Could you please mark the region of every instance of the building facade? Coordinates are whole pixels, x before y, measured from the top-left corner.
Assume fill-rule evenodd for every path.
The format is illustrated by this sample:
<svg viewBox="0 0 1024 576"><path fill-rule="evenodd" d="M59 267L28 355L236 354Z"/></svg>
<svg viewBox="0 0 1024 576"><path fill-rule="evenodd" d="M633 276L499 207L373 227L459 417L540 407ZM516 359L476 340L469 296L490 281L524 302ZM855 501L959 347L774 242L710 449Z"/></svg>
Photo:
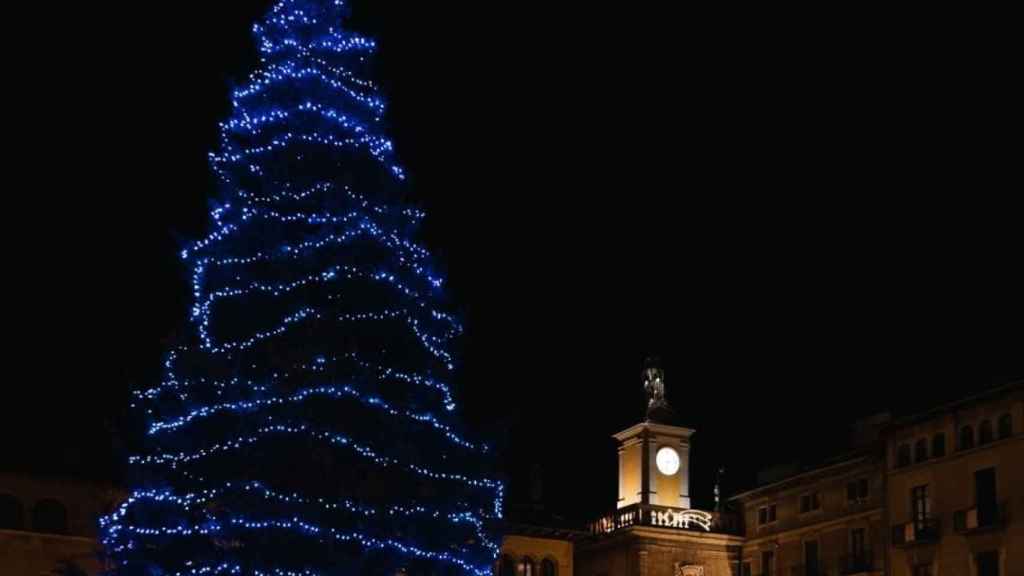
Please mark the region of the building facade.
<svg viewBox="0 0 1024 576"><path fill-rule="evenodd" d="M882 465L871 448L832 462L818 468L802 472L733 497L741 512L744 541L740 574L770 576L876 575L884 573L886 528L884 511L885 493Z"/></svg>
<svg viewBox="0 0 1024 576"><path fill-rule="evenodd" d="M617 511L593 523L589 537L575 537L573 567L580 576L1024 576L1024 382L1018 382L910 417L892 420L883 414L858 425L855 450L810 469L790 470L728 500L732 513L689 510L689 441L694 431L662 423L667 405L662 404L643 422L614 436L619 444L619 498ZM534 557L550 556L560 544L557 538L533 543L543 549L529 552ZM540 574L508 565L502 575L530 576ZM656 380L645 372L645 387L657 389ZM514 550L515 535L506 540Z"/></svg>
<svg viewBox="0 0 1024 576"><path fill-rule="evenodd" d="M574 572L574 542L585 535L582 533L520 525L510 527L503 541L502 552L496 567L496 573L502 576L571 576Z"/></svg>
<svg viewBox="0 0 1024 576"><path fill-rule="evenodd" d="M664 373L653 365L644 370L644 387L648 394L647 418L643 421L613 436L618 444L618 472L619 484L617 509L591 525L592 536L576 543L576 565L579 576L732 576L739 565L743 541L718 514L691 508L690 481L690 440L694 430L674 425L675 417L664 396Z"/></svg>
<svg viewBox="0 0 1024 576"><path fill-rule="evenodd" d="M755 488L736 495L712 512L691 509L689 448L693 430L673 425L671 410L663 400L663 374L647 370L644 377L650 400L646 420L615 435L619 456L617 508L584 530L510 524L494 572L505 576L1024 576L1024 382L1009 385L913 416L895 420L875 419L862 429L857 450L813 468L780 473ZM96 535L97 518L111 510L124 495L111 486L71 480L0 474L0 575L98 574L102 569Z"/></svg>
<svg viewBox="0 0 1024 576"><path fill-rule="evenodd" d="M886 432L887 497L886 506L890 528L889 566L892 576L1024 576L1024 425L1024 391L1020 386L1006 388L951 404L892 424Z"/></svg>
<svg viewBox="0 0 1024 576"><path fill-rule="evenodd" d="M101 570L100 550L96 538L98 518L109 511L122 496L109 485L62 478L32 477L10 474L0 474L0 574L15 576L38 576L62 574L98 574Z"/></svg>

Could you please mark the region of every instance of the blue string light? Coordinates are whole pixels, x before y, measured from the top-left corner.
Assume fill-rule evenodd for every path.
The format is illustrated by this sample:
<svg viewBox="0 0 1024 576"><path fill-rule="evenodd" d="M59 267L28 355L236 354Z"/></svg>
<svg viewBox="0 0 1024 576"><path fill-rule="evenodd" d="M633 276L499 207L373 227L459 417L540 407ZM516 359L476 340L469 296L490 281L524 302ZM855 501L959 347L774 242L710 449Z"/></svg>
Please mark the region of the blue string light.
<svg viewBox="0 0 1024 576"><path fill-rule="evenodd" d="M279 0L253 28L260 67L231 93L232 115L220 124L218 147L208 159L222 191L210 211L210 232L181 250L180 257L189 270L190 307L187 337L168 351L161 381L134 393L131 407L145 417L146 448L128 459L139 479L126 500L101 521L102 539L119 573L173 576L325 576L346 574L343 562L316 567L267 550L250 552L278 534L296 536L329 549L330 542L355 544L367 553L382 554L400 568L421 560L475 575L488 574L499 549L490 524L502 516L504 487L477 464L488 448L459 432L452 416L457 407L448 381L455 364L452 343L463 331L460 320L443 310L442 281L427 250L413 239L425 212L389 201L365 182L398 185L406 178L383 127L384 99L363 73L376 42L339 28L347 9L342 0ZM282 441L325 449L346 466L376 470L390 469L403 486L388 504L367 501L359 490L324 495L276 485L275 475L256 479L237 462L251 459L257 473L289 464L274 459ZM310 421L312 409L344 405L346 419ZM320 334L344 334L357 344L349 350L338 350L338 343ZM409 437L369 428L369 424L388 421ZM355 171L379 170L373 177L350 178ZM295 450L287 455L289 463L307 456ZM446 497L424 496L437 489Z"/></svg>

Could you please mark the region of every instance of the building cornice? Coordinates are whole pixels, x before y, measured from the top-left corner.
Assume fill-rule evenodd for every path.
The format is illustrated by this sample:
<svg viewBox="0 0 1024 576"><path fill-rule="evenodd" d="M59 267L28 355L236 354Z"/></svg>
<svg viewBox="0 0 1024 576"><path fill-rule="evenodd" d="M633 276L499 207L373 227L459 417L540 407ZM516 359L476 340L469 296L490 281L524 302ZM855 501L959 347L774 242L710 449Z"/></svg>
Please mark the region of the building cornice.
<svg viewBox="0 0 1024 576"><path fill-rule="evenodd" d="M729 501L738 501L749 500L763 492L774 491L784 487L788 484L795 484L817 475L828 475L845 467L853 468L860 464L869 463L876 459L868 455L861 455L835 463L823 465L785 478L781 480L739 493L728 498Z"/></svg>
<svg viewBox="0 0 1024 576"><path fill-rule="evenodd" d="M1003 385L980 392L971 396L943 404L930 409L893 420L882 428L884 434L890 433L896 430L931 420L941 415L947 414L975 404L981 401L1003 397L1017 392L1024 391L1024 380Z"/></svg>
<svg viewBox="0 0 1024 576"><path fill-rule="evenodd" d="M0 536L7 536L17 538L24 538L41 539L68 542L75 542L87 544L97 544L97 539L92 537L84 536L63 535L30 531L2 529L0 529Z"/></svg>
<svg viewBox="0 0 1024 576"><path fill-rule="evenodd" d="M649 421L644 421L613 435L615 439L621 442L638 435L642 431L647 430L656 434L681 438L689 438L696 430L683 427L661 424Z"/></svg>

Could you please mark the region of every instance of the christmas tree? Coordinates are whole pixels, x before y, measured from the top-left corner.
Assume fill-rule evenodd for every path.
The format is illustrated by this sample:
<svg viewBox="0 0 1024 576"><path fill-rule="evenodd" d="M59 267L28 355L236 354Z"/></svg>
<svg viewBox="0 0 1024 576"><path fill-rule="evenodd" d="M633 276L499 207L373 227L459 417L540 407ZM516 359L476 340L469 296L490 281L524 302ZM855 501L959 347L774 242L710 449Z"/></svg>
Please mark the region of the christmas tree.
<svg viewBox="0 0 1024 576"><path fill-rule="evenodd" d="M279 0L254 30L260 56L259 69L232 94L233 114L221 126L221 144L210 160L220 186L209 235L181 251L189 272L192 303L186 339L168 351L160 384L137 392L133 407L145 421L145 449L128 459L135 483L128 499L102 522L103 541L116 574L306 576L364 574L487 574L498 552L490 521L500 517L502 485L489 477L487 448L458 432L450 380L454 366L453 341L462 331L457 319L444 311L442 280L414 236L424 213L400 203L404 176L381 125L384 106L375 86L364 77L375 42L340 28L347 13L342 0Z"/></svg>

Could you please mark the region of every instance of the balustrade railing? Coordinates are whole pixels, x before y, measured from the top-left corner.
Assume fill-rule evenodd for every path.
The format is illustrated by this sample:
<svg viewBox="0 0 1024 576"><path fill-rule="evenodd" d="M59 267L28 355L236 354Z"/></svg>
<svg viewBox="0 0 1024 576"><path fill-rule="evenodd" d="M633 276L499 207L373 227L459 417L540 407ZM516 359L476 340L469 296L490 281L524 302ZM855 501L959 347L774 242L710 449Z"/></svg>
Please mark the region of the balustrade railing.
<svg viewBox="0 0 1024 576"><path fill-rule="evenodd" d="M591 531L596 534L605 534L633 526L647 526L682 529L687 530L699 530L710 531L714 522L714 516L706 511L641 504L635 504L618 509L591 524Z"/></svg>

